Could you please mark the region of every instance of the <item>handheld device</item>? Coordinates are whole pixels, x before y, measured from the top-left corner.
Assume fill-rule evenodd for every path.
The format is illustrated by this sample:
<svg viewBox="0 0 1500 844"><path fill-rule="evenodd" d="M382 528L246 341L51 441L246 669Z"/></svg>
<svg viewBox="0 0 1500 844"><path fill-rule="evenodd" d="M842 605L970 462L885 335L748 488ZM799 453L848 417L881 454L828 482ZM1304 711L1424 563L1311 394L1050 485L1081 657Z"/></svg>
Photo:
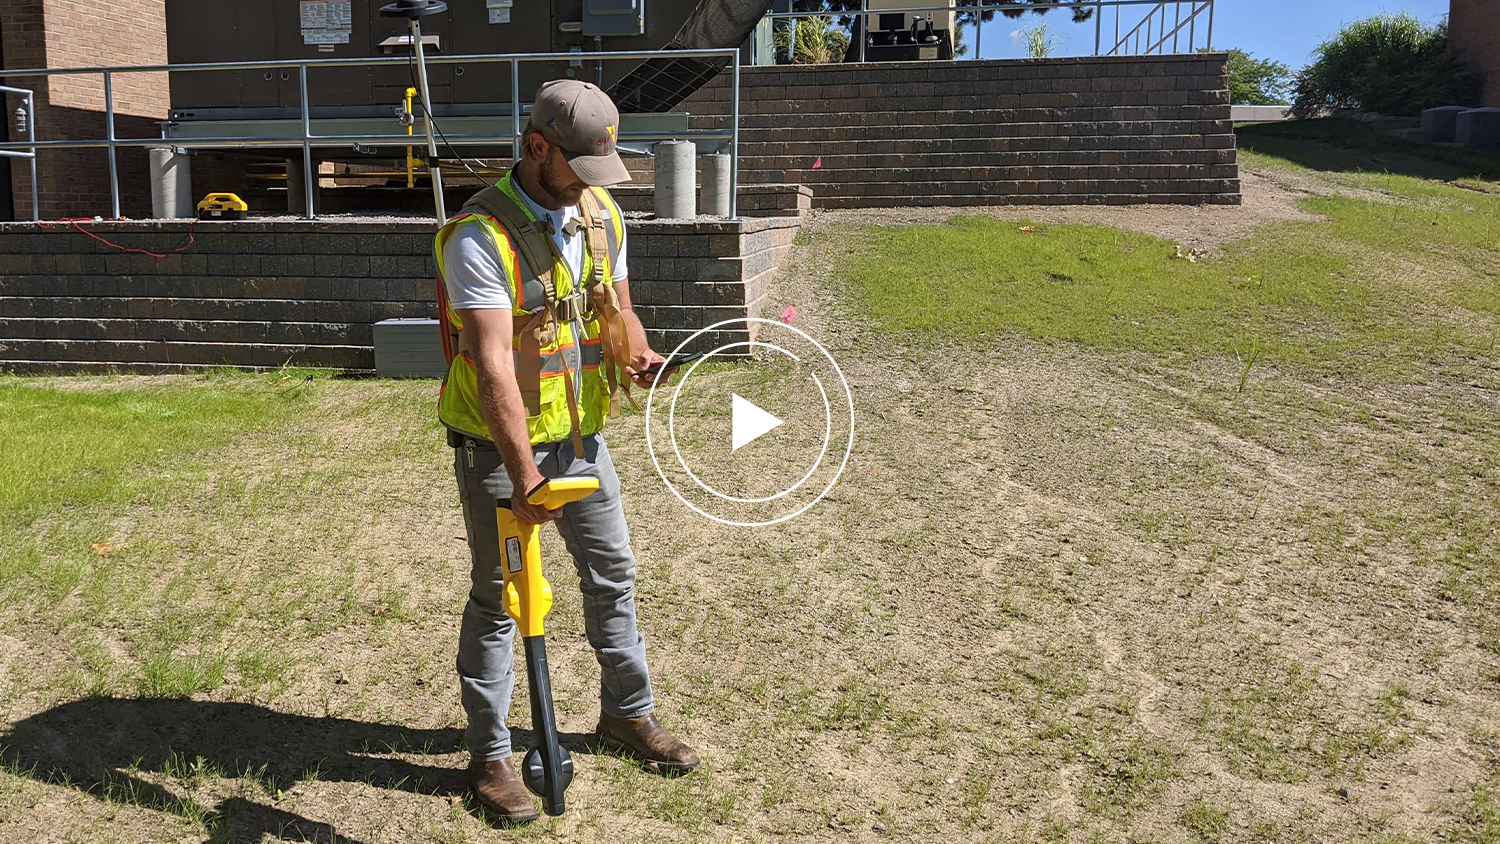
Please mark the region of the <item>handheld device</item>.
<svg viewBox="0 0 1500 844"><path fill-rule="evenodd" d="M497 520L502 552L505 609L520 630L525 650L535 744L522 761L522 778L529 789L542 798L545 813L555 816L564 813L564 792L573 777L573 761L558 739L545 647L544 620L553 602L552 588L542 569L538 525L522 524L510 509L509 500L497 500ZM582 499L599 489L597 477L562 477L545 481L526 494L529 503L551 510Z"/></svg>
<svg viewBox="0 0 1500 844"><path fill-rule="evenodd" d="M668 369L676 369L683 365L691 363L706 357L705 353L698 352L679 356L670 360L667 364ZM655 379L662 368L661 364L636 373L637 378Z"/></svg>

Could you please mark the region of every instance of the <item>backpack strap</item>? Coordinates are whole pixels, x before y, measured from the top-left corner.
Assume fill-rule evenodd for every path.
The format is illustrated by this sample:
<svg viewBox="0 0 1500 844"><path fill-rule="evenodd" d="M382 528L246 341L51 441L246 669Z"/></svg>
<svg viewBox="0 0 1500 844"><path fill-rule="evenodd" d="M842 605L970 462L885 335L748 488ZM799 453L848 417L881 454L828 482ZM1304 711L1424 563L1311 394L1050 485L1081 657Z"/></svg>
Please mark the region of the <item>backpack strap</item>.
<svg viewBox="0 0 1500 844"><path fill-rule="evenodd" d="M610 390L610 418L619 418L621 410L620 393L624 393L633 408L639 411L640 406L630 393L630 380L624 369L632 359L628 332L625 326L617 292L606 276L606 266L609 256L609 245L606 227L612 223L593 190L587 190L580 196L580 209L584 222L588 247L593 257L593 271L588 288L591 306L597 315L603 367Z"/></svg>
<svg viewBox="0 0 1500 844"><path fill-rule="evenodd" d="M540 382L541 349L556 342L559 330L555 286L552 278L554 265L551 239L544 229L529 218L521 207L500 189L492 186L481 190L469 202L498 221L512 239L526 264L541 283L543 290L542 305L514 327L517 354L516 373L519 389L528 417L541 414ZM524 294L522 281L516 278L514 285L518 293ZM581 439L574 447L582 454ZM578 437L578 427L575 421L573 435ZM569 402L576 401L570 389Z"/></svg>

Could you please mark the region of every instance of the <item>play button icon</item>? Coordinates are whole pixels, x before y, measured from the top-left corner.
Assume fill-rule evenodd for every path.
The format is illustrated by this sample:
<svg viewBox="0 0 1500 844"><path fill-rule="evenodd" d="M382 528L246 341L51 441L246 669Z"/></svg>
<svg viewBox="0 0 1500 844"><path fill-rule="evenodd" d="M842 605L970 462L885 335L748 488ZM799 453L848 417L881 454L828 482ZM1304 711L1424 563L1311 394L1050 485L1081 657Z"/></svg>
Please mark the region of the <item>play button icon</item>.
<svg viewBox="0 0 1500 844"><path fill-rule="evenodd" d="M731 417L732 437L732 452L737 450L784 423L782 420L767 412L737 394L732 394L732 413Z"/></svg>

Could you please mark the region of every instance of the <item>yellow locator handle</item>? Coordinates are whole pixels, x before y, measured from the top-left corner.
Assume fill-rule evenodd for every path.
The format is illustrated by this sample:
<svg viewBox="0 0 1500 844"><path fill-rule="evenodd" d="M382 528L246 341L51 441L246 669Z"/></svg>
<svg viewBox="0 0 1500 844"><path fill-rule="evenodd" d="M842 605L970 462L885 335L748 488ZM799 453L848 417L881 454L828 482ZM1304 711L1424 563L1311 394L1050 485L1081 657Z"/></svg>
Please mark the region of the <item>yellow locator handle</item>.
<svg viewBox="0 0 1500 844"><path fill-rule="evenodd" d="M505 588L504 605L507 612L519 627L523 638L544 635L544 620L553 602L551 587L542 570L537 525L523 524L514 516L507 501L498 501L497 522L500 537ZM591 477L563 477L546 481L528 493L527 500L532 504L550 509L556 509L586 497L599 489L599 479Z"/></svg>

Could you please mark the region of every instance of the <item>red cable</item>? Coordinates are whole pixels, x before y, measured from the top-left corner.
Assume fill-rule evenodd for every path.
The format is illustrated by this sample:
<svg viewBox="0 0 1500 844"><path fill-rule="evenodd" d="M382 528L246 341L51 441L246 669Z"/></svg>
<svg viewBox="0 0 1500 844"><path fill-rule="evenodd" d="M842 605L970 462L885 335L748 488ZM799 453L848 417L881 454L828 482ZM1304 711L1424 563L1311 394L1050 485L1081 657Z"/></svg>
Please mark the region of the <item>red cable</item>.
<svg viewBox="0 0 1500 844"><path fill-rule="evenodd" d="M93 222L95 218L62 218L56 221L38 222L39 226L46 227L56 223L69 223L80 232L114 249L128 253L141 254L160 259L191 248L195 240L195 226L201 217L195 217L187 233L187 242L183 245L163 253L158 253L143 249L125 247L110 241L84 228L80 223L87 222Z"/></svg>

